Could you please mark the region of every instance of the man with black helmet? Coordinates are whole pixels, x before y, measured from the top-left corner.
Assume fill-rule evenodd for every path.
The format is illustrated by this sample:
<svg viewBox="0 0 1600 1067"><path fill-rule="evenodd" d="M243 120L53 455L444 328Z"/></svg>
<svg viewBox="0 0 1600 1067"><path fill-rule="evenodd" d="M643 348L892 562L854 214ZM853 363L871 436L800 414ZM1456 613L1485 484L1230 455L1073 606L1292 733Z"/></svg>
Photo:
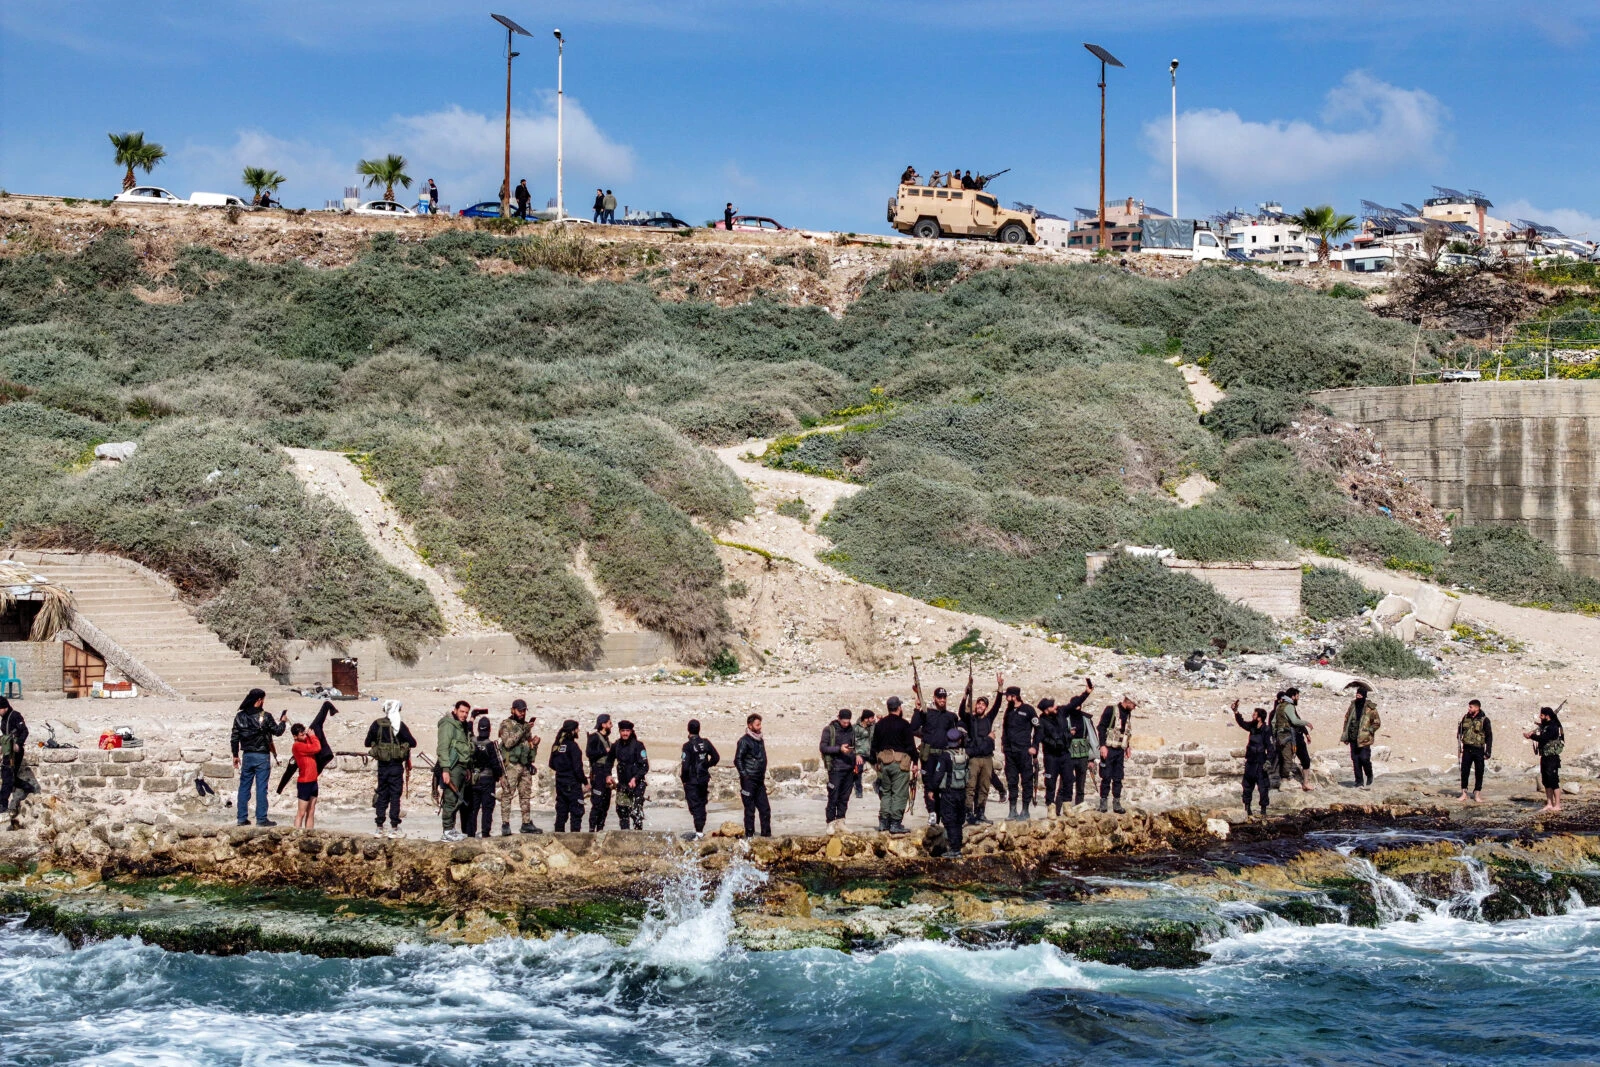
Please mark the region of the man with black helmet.
<svg viewBox="0 0 1600 1067"><path fill-rule="evenodd" d="M1005 702L1002 724L1002 746L1005 758L1006 788L1009 800L1009 819L1027 820L1036 780L1036 758L1038 751L1038 735L1039 717L1034 707L1023 702L1020 686L1005 686L1003 676L997 674L997 688L1003 691Z"/></svg>
<svg viewBox="0 0 1600 1067"><path fill-rule="evenodd" d="M614 769L617 797L617 811L620 829L642 830L649 764L647 751L643 743L636 736L631 721L623 720L618 723L619 737L614 750Z"/></svg>
<svg viewBox="0 0 1600 1067"><path fill-rule="evenodd" d="M614 745L610 739L612 720L610 714L600 713L596 719L594 732L590 733L587 740L586 753L589 765L589 785L590 805L589 828L591 832L603 831L611 805L613 792L616 782L614 775L615 756Z"/></svg>
<svg viewBox="0 0 1600 1067"><path fill-rule="evenodd" d="M510 714L500 725L498 735L500 753L505 771L499 782L499 800L501 807L501 835L510 836L510 821L513 800L518 801L521 817L520 834L539 833L531 820L531 797L535 763L541 738L533 734L534 720L528 717L526 700L519 698L512 702Z"/></svg>
<svg viewBox="0 0 1600 1067"><path fill-rule="evenodd" d="M700 736L701 724L697 719L690 719L687 724L688 738L682 747L680 773L687 805L693 821L693 838L702 837L707 816L706 811L709 792L710 769L720 763L720 756L712 743Z"/></svg>
<svg viewBox="0 0 1600 1067"><path fill-rule="evenodd" d="M826 725L821 734L819 749L827 775L828 787L825 820L830 832L843 832L857 762L851 709L845 708L839 710L837 718Z"/></svg>

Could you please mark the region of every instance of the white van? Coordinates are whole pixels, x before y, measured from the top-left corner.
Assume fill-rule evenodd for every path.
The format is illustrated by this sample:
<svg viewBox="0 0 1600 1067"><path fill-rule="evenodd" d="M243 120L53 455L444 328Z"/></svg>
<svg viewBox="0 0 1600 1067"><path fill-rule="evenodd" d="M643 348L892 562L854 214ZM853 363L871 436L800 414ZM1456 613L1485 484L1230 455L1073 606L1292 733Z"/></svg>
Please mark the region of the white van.
<svg viewBox="0 0 1600 1067"><path fill-rule="evenodd" d="M193 192L187 203L193 206L209 207L236 208L243 210L251 210L252 206L249 202L243 201L240 197L229 194L206 192Z"/></svg>

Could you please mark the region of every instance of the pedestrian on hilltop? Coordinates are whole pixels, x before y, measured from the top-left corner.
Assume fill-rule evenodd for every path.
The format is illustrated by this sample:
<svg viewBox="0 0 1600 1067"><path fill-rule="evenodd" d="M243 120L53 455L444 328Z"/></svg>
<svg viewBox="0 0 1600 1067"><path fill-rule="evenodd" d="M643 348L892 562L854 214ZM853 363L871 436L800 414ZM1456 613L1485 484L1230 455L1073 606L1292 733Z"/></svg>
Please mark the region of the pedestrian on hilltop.
<svg viewBox="0 0 1600 1067"><path fill-rule="evenodd" d="M1471 803L1481 803L1481 797L1486 761L1492 757L1493 733L1489 718L1484 714L1481 703L1477 698L1469 701L1467 712L1459 722L1457 734L1461 789L1460 803L1469 802L1469 773L1474 775L1470 797Z"/></svg>
<svg viewBox="0 0 1600 1067"><path fill-rule="evenodd" d="M230 733L230 745L233 765L240 775L236 803L237 825L248 825L250 795L253 788L256 801L256 825L261 826L276 825L268 816L268 795L272 756L275 750L273 739L283 734L286 728L287 710L276 718L264 709L265 691L254 687L248 693L237 710Z"/></svg>
<svg viewBox="0 0 1600 1067"><path fill-rule="evenodd" d="M724 223L724 229L731 232L734 228L734 215L735 211L734 206L731 202L727 202L723 213Z"/></svg>

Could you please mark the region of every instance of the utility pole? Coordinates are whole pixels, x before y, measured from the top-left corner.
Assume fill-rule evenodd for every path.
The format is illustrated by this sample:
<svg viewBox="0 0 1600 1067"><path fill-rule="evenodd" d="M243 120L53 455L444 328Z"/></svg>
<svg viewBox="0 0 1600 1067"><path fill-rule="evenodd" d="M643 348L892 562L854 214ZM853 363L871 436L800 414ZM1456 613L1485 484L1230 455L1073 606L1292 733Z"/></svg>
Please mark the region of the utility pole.
<svg viewBox="0 0 1600 1067"><path fill-rule="evenodd" d="M558 83L557 106L557 191L556 220L565 218L564 206L563 169L563 110L564 100L563 77L564 55L564 39L562 33L558 28L553 31L558 45Z"/></svg>
<svg viewBox="0 0 1600 1067"><path fill-rule="evenodd" d="M1106 94L1107 85L1106 72L1108 64L1120 68L1125 66L1102 47L1094 44L1084 43L1084 47L1100 61L1101 67L1098 87L1100 91L1100 156L1099 179L1099 247L1102 251L1108 248L1106 225Z"/></svg>
<svg viewBox="0 0 1600 1067"><path fill-rule="evenodd" d="M1179 66L1179 60L1175 58L1170 62L1171 86L1171 186L1172 216L1175 220L1179 217L1178 202L1177 130L1176 85L1176 72Z"/></svg>
<svg viewBox="0 0 1600 1067"><path fill-rule="evenodd" d="M506 28L507 35L506 52L506 100L505 123L504 166L503 182L500 191L501 218L510 218L510 173L512 60L519 55L512 47L513 36L517 34L531 37L530 33L512 20L499 14L491 14L492 18Z"/></svg>

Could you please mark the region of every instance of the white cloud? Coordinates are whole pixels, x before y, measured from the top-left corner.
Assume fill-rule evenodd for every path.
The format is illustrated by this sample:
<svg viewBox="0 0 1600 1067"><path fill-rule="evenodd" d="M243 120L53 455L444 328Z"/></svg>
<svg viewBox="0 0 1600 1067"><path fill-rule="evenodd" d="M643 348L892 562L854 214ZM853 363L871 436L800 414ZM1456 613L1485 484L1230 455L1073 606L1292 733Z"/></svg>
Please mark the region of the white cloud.
<svg viewBox="0 0 1600 1067"><path fill-rule="evenodd" d="M281 139L259 129L240 130L229 146L192 145L177 152L174 160L196 188L214 191L238 191L240 170L247 165L271 166L289 179L280 191L287 204L320 207L325 200L340 198L345 187L360 184L355 168L359 159L393 152L406 156L414 183L410 197L432 176L440 186L444 201L457 208L497 196L503 169L504 118L452 106L437 111L393 117L378 134L337 134L321 141ZM609 138L570 96L563 109L563 143L569 205L585 203L589 181L615 187L630 179L635 169L632 149ZM526 177L539 205L554 192L556 121L553 94L539 111L512 111L512 181Z"/></svg>
<svg viewBox="0 0 1600 1067"><path fill-rule="evenodd" d="M1181 171L1202 176L1224 191L1253 194L1271 187L1300 186L1355 172L1367 176L1435 160L1441 153L1447 109L1426 90L1399 88L1356 70L1329 92L1318 124L1301 119L1246 120L1233 110L1207 109L1182 112L1179 117L1179 163ZM1159 161L1170 159L1170 119L1147 121L1144 132L1148 152Z"/></svg>
<svg viewBox="0 0 1600 1067"><path fill-rule="evenodd" d="M1526 219L1554 226L1569 236L1580 237L1590 240L1600 240L1600 217L1579 209L1569 208L1539 208L1523 198L1504 204L1497 204L1491 213L1496 217L1512 220Z"/></svg>

